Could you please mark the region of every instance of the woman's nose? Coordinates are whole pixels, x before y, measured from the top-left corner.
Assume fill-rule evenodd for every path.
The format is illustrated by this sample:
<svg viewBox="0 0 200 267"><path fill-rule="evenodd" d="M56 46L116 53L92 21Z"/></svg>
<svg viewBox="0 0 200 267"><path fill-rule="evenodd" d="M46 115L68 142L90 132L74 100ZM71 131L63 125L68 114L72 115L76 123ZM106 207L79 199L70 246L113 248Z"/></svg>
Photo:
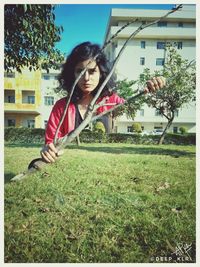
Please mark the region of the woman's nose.
<svg viewBox="0 0 200 267"><path fill-rule="evenodd" d="M89 80L89 73L90 72L86 71L83 76L84 80Z"/></svg>

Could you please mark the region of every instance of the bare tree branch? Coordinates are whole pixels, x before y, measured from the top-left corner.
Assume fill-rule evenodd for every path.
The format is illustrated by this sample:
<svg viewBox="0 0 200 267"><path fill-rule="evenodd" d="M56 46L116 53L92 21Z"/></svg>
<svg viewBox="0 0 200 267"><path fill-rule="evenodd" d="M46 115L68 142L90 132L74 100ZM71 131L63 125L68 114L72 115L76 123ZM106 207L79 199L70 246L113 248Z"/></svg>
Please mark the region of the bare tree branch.
<svg viewBox="0 0 200 267"><path fill-rule="evenodd" d="M57 127L53 142L56 147L58 140L57 138L58 132L63 122L66 115L67 111L68 108L73 94L76 86L78 82L85 73L87 70L88 65L93 61L97 60L96 59L99 55L112 41L120 32L131 24L137 21L139 19L134 19L127 23L122 27L105 43L101 49L98 54L97 54L88 62L86 66L81 72L74 82L70 91L70 93L67 97L66 101L66 105L60 121Z"/></svg>
<svg viewBox="0 0 200 267"><path fill-rule="evenodd" d="M142 30L158 22L180 9L183 5L178 5L177 7L168 12L163 16L149 23L143 23L139 26L137 30L133 32L125 42L123 46L119 52L108 75L100 87L98 91L90 104L87 109L85 118L81 124L75 130L61 138L57 139L57 135L60 127L63 122L65 116L72 96L74 91L75 87L79 80L86 71L87 67L82 71L73 84L71 92L67 99L66 107L60 122L56 131L55 137L54 138L54 142L58 151L64 148L68 143L72 142L74 138L78 136L83 129L87 126L89 122L102 116L109 112L110 112L117 108L121 106L122 104L117 105L109 110L108 112L104 112L96 116L93 116L94 110L96 110L98 106L95 107L96 102L106 84L112 75L118 62L120 57L128 43L132 38ZM29 170L22 173L12 178L11 181L15 181L20 180L31 174L34 171L42 169L47 163L42 159L35 159ZM119 32L125 28L124 26L107 42L106 42L102 49L104 49L119 33ZM138 94L130 98L126 102L131 99L132 101L138 97L144 94L144 90ZM127 26L134 22L133 20L132 22L128 22L126 26ZM94 60L99 55L96 55L92 60Z"/></svg>
<svg viewBox="0 0 200 267"><path fill-rule="evenodd" d="M99 97L103 89L112 75L119 60L119 59L127 44L136 34L145 28L157 23L158 22L165 18L172 13L173 13L182 8L182 5L178 5L178 6L167 13L165 15L154 21L149 23L142 23L140 27L134 32L131 34L124 44L115 60L112 68L109 74L99 89L97 93L92 101L88 107L89 114L91 110L94 109L94 105L97 100ZM57 135L61 125L62 125L65 116L70 102L72 96L74 91L75 87L82 76L83 76L87 69L87 67L91 61L93 61L98 57L99 53L96 56L90 60L86 67L79 75L75 81L70 92L70 94L68 98L67 97L67 101L64 112L57 128L56 133L54 139L54 144L56 145L58 140L57 139ZM104 50L119 33L128 26L133 23L139 20L140 19L134 19L123 26L105 43L100 52Z"/></svg>
<svg viewBox="0 0 200 267"><path fill-rule="evenodd" d="M73 133L68 134L62 138L60 138L59 143L57 147L58 151L63 148L77 136L74 135L78 135L89 123L92 118L92 114L95 108L95 104L101 93L103 89L109 80L113 73L115 69L120 57L127 45L130 40L139 32L145 28L150 26L160 21L165 18L170 14L173 13L178 10L183 6L181 4L174 9L170 11L160 18L153 21L154 22L147 23L143 23L139 26L137 30L133 32L125 42L119 52L108 75L98 90L96 94L89 105L87 110L86 112L86 116L82 123L80 124L78 128L73 131ZM138 97L143 94L144 92L143 93L139 93L139 95L138 96L134 96L133 98ZM118 106L116 107L120 106L122 105L116 105ZM114 107L113 110L115 109Z"/></svg>
<svg viewBox="0 0 200 267"><path fill-rule="evenodd" d="M141 91L141 92L133 96L132 96L125 100L125 102L120 104L116 105L108 110L107 110L103 112L98 115L94 116L91 121L94 121L107 114L124 105L132 101L134 101L141 96L145 94L145 91ZM109 103L108 105L110 105Z"/></svg>

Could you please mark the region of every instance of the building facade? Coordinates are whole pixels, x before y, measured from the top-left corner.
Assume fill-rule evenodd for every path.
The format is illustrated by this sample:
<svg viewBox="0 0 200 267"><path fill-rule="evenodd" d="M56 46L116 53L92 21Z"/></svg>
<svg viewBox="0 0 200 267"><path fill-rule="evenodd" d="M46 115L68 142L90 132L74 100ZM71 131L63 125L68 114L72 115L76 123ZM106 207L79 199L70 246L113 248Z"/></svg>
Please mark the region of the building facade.
<svg viewBox="0 0 200 267"><path fill-rule="evenodd" d="M61 98L62 97L58 94L56 94L54 89L57 88L58 84L58 80L57 79L60 72L60 70L55 70L51 69L49 73L43 72L42 70L41 77L41 99L40 112L42 120L41 123L41 128L45 128L48 121L49 116L53 106L57 100Z"/></svg>
<svg viewBox="0 0 200 267"><path fill-rule="evenodd" d="M39 111L39 108L41 104L41 74L40 70L32 72L25 68L21 73L17 72L7 73L4 74L4 110L5 118L4 122L5 126L24 127L35 128L39 128L41 125L41 115Z"/></svg>
<svg viewBox="0 0 200 267"><path fill-rule="evenodd" d="M127 79L130 80L137 80L145 68L149 68L152 72L156 70L161 70L163 67L165 59L165 50L164 48L166 43L176 43L178 51L183 58L190 60L194 60L196 57L196 30L195 5L183 5L182 9L170 15L164 20L148 27L139 32L128 44L119 60L116 70L117 75L119 80ZM167 13L167 10L124 9L112 9L106 33L105 40L107 40L112 36L124 25L130 20L137 19L137 21L130 25L119 33L112 44L107 48L106 52L111 62L116 57L128 37L140 26L142 22L149 22L157 19ZM142 109L138 111L134 121L140 123L144 131L151 131L155 129L164 129L168 121L163 117L161 117L157 111L144 105ZM190 103L184 106L176 112L176 116L170 130L172 132L177 132L182 125L187 128L189 132L196 132L196 120L195 103ZM130 131L133 121L124 116L118 118L115 124L115 132L121 132L126 133Z"/></svg>
<svg viewBox="0 0 200 267"><path fill-rule="evenodd" d="M14 127L42 128L45 128L47 122L52 108L54 104L60 97L60 95L55 93L54 89L58 86L57 76L60 71L52 70L47 74L47 73L41 70L31 71L27 68L23 68L22 73L17 72L7 73L4 74L4 123L5 127L13 126Z"/></svg>

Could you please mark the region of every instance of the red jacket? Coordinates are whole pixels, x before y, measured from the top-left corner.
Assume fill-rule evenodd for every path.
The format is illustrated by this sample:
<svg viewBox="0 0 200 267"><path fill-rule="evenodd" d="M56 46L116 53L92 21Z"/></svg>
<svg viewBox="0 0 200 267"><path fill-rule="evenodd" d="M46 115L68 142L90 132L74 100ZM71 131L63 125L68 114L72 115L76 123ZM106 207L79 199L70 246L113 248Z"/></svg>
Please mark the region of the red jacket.
<svg viewBox="0 0 200 267"><path fill-rule="evenodd" d="M66 102L66 97L57 101L54 106L51 112L47 125L45 135L45 144L52 143L54 138L57 127L64 111L65 106ZM57 138L58 137L59 138L64 136L75 128L75 119L76 109L74 104L70 103L65 117L63 122L59 130ZM113 103L117 104L124 103L124 99L119 97L117 94L113 93L114 94L107 99L106 104L110 103L114 104ZM113 107L114 106L102 106L97 110L97 114L98 114ZM99 102L103 99L101 98L97 101Z"/></svg>

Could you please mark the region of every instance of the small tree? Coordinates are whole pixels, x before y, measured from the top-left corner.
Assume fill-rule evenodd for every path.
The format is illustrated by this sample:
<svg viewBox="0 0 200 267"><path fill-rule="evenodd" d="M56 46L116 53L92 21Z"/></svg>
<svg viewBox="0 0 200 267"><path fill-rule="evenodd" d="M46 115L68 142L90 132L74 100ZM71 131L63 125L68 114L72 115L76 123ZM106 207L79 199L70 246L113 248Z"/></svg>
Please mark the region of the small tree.
<svg viewBox="0 0 200 267"><path fill-rule="evenodd" d="M187 132L187 128L183 126L182 125L179 129L179 131L180 131L182 135L186 133Z"/></svg>
<svg viewBox="0 0 200 267"><path fill-rule="evenodd" d="M106 131L105 128L104 124L100 121L98 121L94 124L93 131L96 133L105 134Z"/></svg>
<svg viewBox="0 0 200 267"><path fill-rule="evenodd" d="M115 118L118 116L123 115L124 113L126 114L128 118L134 119L134 118L136 115L137 110L139 110L144 102L146 97L142 96L139 98L135 100L137 101L131 102L131 101L129 102L125 105L119 108L113 112ZM137 92L134 92L133 87L137 82L132 80L129 81L126 79L122 80L117 82L116 90L119 96L125 99L127 99Z"/></svg>
<svg viewBox="0 0 200 267"><path fill-rule="evenodd" d="M159 140L159 144L162 144L164 138L167 131L171 125L174 119L176 110L183 106L195 101L195 82L196 78L195 67L192 60L191 62L182 58L180 54L178 54L177 49L175 45L170 45L165 48L166 55L164 67L161 72L155 71L152 75L149 69L145 69L141 75L138 84L141 84L152 77L161 75L165 77L167 81L166 88L158 91L152 94L148 94L145 101L149 106L157 109L167 120L167 124Z"/></svg>
<svg viewBox="0 0 200 267"><path fill-rule="evenodd" d="M137 133L141 133L142 131L141 124L139 123L133 123L132 128L133 126L133 131Z"/></svg>
<svg viewBox="0 0 200 267"><path fill-rule="evenodd" d="M58 64L64 60L64 57L59 50L55 49L55 43L60 41L60 35L63 30L62 26L60 27L55 25L54 5L40 5L36 4L32 5L28 4L23 5L21 4L6 4L4 8L5 25L4 32L5 39L4 40L4 67L5 71L12 71L13 68L20 72L22 68L29 67L30 71L33 69L37 69L41 67L47 71L51 68L59 68Z"/></svg>
<svg viewBox="0 0 200 267"><path fill-rule="evenodd" d="M126 114L127 117L132 119L133 120L136 114L137 110L139 110L144 102L145 98L144 96L140 96L142 97L138 98L133 102L128 102L127 104L120 107L115 110L110 114L112 121L112 126L111 133L113 130L116 118L123 115L124 114ZM137 82L132 80L129 81L126 79L122 80L117 81L116 90L117 94L121 97L125 99L127 99L137 92L134 92L133 87Z"/></svg>

